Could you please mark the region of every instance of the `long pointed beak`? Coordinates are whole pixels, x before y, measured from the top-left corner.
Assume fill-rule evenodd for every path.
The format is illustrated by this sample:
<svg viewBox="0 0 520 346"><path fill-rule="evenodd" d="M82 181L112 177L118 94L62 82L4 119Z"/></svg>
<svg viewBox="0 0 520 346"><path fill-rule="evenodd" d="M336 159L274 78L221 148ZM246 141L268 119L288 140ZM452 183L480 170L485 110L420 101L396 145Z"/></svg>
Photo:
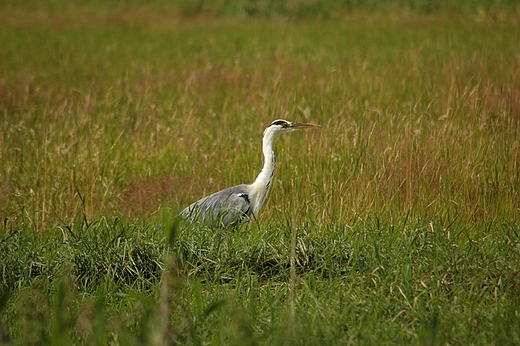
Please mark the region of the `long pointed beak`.
<svg viewBox="0 0 520 346"><path fill-rule="evenodd" d="M296 129L309 128L321 127L321 125L306 123L291 123L288 127Z"/></svg>

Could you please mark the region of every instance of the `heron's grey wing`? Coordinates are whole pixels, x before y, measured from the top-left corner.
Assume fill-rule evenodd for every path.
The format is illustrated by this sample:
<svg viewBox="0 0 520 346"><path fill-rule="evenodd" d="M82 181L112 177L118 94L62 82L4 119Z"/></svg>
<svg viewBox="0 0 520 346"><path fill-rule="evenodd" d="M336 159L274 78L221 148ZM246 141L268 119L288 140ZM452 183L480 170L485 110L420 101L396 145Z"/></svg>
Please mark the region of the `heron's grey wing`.
<svg viewBox="0 0 520 346"><path fill-rule="evenodd" d="M242 184L222 190L204 198L190 205L181 212L181 215L192 223L201 222L212 225L227 226L231 224L241 223L248 220L252 213L251 204L249 198L249 185Z"/></svg>

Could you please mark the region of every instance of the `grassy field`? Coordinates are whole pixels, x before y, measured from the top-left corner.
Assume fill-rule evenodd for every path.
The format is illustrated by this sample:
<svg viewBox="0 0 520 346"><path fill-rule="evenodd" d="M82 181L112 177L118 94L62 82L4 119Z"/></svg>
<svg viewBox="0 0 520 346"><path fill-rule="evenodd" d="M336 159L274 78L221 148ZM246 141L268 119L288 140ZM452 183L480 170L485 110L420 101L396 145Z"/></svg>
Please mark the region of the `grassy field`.
<svg viewBox="0 0 520 346"><path fill-rule="evenodd" d="M388 14L375 8L384 2L370 1L359 10L327 1L285 3L269 12L264 1L238 2L181 2L176 8L158 0L149 5L135 3L53 2L0 2L0 309L0 344L102 344L373 345L396 344L429 345L520 345L520 20L520 12L513 2L472 2L479 5L454 7L443 2L410 1L407 9L398 6ZM220 188L253 181L262 167L261 142L263 128L276 118L322 124L322 129L281 135L275 144L278 164L272 191L255 228L232 231L186 228L171 218L187 204Z"/></svg>

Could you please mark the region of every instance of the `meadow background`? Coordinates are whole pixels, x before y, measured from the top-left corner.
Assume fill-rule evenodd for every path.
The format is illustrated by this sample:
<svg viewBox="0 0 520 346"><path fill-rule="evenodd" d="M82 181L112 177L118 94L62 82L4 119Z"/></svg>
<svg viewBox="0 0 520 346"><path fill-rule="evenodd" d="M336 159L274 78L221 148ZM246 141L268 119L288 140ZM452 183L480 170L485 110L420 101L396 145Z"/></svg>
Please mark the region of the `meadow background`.
<svg viewBox="0 0 520 346"><path fill-rule="evenodd" d="M520 8L517 1L378 1L160 1L1 1L0 15L0 344L96 344L379 345L383 344L520 345ZM275 143L278 163L273 189L255 227L233 231L186 228L171 217L186 205L205 195L228 186L253 181L262 167L261 142L263 128L276 118L321 124L323 128L280 136Z"/></svg>

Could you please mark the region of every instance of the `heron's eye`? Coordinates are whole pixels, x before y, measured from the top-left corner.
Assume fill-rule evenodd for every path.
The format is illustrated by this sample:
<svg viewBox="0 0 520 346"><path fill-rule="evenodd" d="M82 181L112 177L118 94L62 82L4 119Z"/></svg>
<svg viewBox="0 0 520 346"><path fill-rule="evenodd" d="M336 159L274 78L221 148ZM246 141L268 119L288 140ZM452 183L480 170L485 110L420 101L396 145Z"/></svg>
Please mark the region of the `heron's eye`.
<svg viewBox="0 0 520 346"><path fill-rule="evenodd" d="M287 122L283 120L276 120L278 121L274 121L271 125L276 125L280 126L285 127L287 126Z"/></svg>

